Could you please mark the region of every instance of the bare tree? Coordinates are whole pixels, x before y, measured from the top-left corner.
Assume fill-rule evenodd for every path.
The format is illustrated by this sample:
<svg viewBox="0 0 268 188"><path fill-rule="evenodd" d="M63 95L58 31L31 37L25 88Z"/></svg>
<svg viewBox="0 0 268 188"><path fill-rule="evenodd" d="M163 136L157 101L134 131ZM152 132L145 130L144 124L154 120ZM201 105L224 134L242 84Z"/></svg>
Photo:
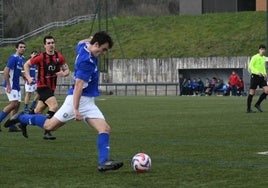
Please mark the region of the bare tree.
<svg viewBox="0 0 268 188"><path fill-rule="evenodd" d="M108 16L157 16L173 14L178 14L179 10L179 0L40 0L4 0L4 37L16 37L29 32L37 28L54 21L63 21L69 19L73 17L78 16L96 13L97 8L100 8L108 12Z"/></svg>

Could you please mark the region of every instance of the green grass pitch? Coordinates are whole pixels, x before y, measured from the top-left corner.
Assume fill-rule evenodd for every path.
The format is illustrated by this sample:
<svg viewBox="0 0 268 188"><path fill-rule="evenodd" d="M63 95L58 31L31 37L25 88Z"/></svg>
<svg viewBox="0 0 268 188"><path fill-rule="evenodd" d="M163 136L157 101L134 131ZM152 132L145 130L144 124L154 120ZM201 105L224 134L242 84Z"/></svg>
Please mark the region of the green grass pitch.
<svg viewBox="0 0 268 188"><path fill-rule="evenodd" d="M246 114L246 97L167 97L163 96L153 97L144 97L140 96L134 97L103 96L96 99L97 104L101 109L112 128L110 140L111 153L110 158L117 160L122 160L125 164L120 170L102 173L97 171L96 131L82 122L71 121L52 134L58 138L53 141L42 140L43 130L37 127L28 127L29 138L25 139L20 133L9 133L4 127L0 133L0 187L58 187L71 188L75 187L122 188L167 187L176 188L181 187L186 188L243 187L268 187L268 155L261 155L256 153L268 151L268 102L264 101L262 105L264 113ZM140 174L135 173L130 165L130 160L137 152L145 152L152 158L152 167L149 172ZM3 94L0 105L1 109L7 102ZM64 97L58 97L61 103ZM253 103L257 100L255 96Z"/></svg>

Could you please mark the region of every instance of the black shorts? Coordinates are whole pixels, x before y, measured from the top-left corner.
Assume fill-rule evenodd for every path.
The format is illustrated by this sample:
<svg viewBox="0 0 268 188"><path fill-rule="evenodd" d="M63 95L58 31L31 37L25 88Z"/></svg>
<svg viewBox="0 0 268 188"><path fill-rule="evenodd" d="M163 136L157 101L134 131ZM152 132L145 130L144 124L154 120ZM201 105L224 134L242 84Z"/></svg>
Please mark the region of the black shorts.
<svg viewBox="0 0 268 188"><path fill-rule="evenodd" d="M265 86L267 86L267 81L263 78L265 77L261 76L255 74L251 74L250 85L250 89L255 89L253 90L257 89L258 86L261 88Z"/></svg>
<svg viewBox="0 0 268 188"><path fill-rule="evenodd" d="M51 97L54 96L54 91L47 87L39 87L41 88L37 88L37 92L39 95L39 100L43 101L45 103L46 100Z"/></svg>

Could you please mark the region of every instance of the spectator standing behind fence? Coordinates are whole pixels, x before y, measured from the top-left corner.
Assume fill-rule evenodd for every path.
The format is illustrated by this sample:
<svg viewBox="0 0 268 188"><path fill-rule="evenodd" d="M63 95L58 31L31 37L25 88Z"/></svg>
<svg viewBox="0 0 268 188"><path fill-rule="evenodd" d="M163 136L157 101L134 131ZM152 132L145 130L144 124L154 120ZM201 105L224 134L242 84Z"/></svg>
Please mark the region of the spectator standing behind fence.
<svg viewBox="0 0 268 188"><path fill-rule="evenodd" d="M268 89L266 77L267 77L266 68L266 59L265 54L266 50L266 46L261 44L259 47L259 52L251 58L248 69L251 74L250 82L250 86L249 93L247 99L247 113L256 113L251 108L252 99L256 92L256 90L258 86L263 89L263 93L260 96L258 100L255 104L254 106L256 107L259 112L262 112L261 105L260 107L261 102L265 99L268 93Z"/></svg>
<svg viewBox="0 0 268 188"><path fill-rule="evenodd" d="M20 78L23 65L25 61L25 57L22 55L25 53L26 47L25 43L21 41L17 43L16 42L15 49L16 47L16 52L9 57L6 67L4 69L4 83L3 85L5 89L5 91L9 101L9 104L6 106L4 108L0 114L0 123L10 112L10 115L14 115L18 110L20 106L21 99L20 82ZM14 125L13 125L9 128L9 132L14 132L21 131Z"/></svg>
<svg viewBox="0 0 268 188"><path fill-rule="evenodd" d="M42 113L48 106L48 110L46 114L47 117L50 118L54 115L58 108L58 104L54 92L56 88L57 81L57 77L60 76L64 77L69 75L69 69L67 64L63 55L55 50L55 41L53 36L45 36L43 40L45 51L44 53L41 53L34 57L26 61L24 65L25 75L29 83L34 83L36 79L30 76L30 66L36 65L38 70L37 81L37 91L39 98L36 108L34 109L34 113ZM43 138L46 139L50 139L52 140L57 138L51 135L51 131L45 131Z"/></svg>
<svg viewBox="0 0 268 188"><path fill-rule="evenodd" d="M29 110L29 104L32 93L34 93L36 90L36 86L37 88L36 80L33 84L29 84L25 78L25 89L24 106L24 111L29 113L30 109L34 109L36 104L36 102L38 99L38 95L37 93L34 97L34 99L30 108ZM32 78L36 78L36 65L34 65L30 67L30 75ZM36 57L35 56L39 53L36 51L32 51L31 53L31 57L30 58Z"/></svg>
<svg viewBox="0 0 268 188"><path fill-rule="evenodd" d="M239 78L239 80L237 86L237 95L240 96L244 96L244 83L242 78Z"/></svg>
<svg viewBox="0 0 268 188"><path fill-rule="evenodd" d="M237 73L234 71L232 71L231 75L229 77L229 86L231 93L232 96L236 96L237 94L237 85L239 81L239 77Z"/></svg>

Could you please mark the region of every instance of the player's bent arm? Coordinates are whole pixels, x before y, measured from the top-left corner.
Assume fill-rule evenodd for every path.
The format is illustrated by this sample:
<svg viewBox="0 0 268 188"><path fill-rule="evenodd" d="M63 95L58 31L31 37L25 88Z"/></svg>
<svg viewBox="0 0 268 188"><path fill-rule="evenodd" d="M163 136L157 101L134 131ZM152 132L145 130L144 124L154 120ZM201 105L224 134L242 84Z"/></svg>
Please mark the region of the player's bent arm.
<svg viewBox="0 0 268 188"><path fill-rule="evenodd" d="M78 78L76 78L74 90L73 95L73 102L74 110L79 110L79 104L82 93L84 82L84 81Z"/></svg>
<svg viewBox="0 0 268 188"><path fill-rule="evenodd" d="M65 64L61 66L61 71L56 73L58 77L59 76L66 77L67 76L71 73L70 72L69 68L67 64Z"/></svg>
<svg viewBox="0 0 268 188"><path fill-rule="evenodd" d="M93 36L88 36L90 37L79 41L78 44L78 45L82 43L89 42L92 40Z"/></svg>
<svg viewBox="0 0 268 188"><path fill-rule="evenodd" d="M4 78L7 84L7 86L10 86L9 74L10 70L8 67L5 67L4 70L3 75L4 73Z"/></svg>
<svg viewBox="0 0 268 188"><path fill-rule="evenodd" d="M64 74L64 76L68 76L70 74L70 70L67 64L63 64L65 65L62 65L62 69Z"/></svg>
<svg viewBox="0 0 268 188"><path fill-rule="evenodd" d="M24 65L24 75L28 82L29 83L31 83L32 79L30 75L30 67L31 65L29 60L27 60Z"/></svg>

